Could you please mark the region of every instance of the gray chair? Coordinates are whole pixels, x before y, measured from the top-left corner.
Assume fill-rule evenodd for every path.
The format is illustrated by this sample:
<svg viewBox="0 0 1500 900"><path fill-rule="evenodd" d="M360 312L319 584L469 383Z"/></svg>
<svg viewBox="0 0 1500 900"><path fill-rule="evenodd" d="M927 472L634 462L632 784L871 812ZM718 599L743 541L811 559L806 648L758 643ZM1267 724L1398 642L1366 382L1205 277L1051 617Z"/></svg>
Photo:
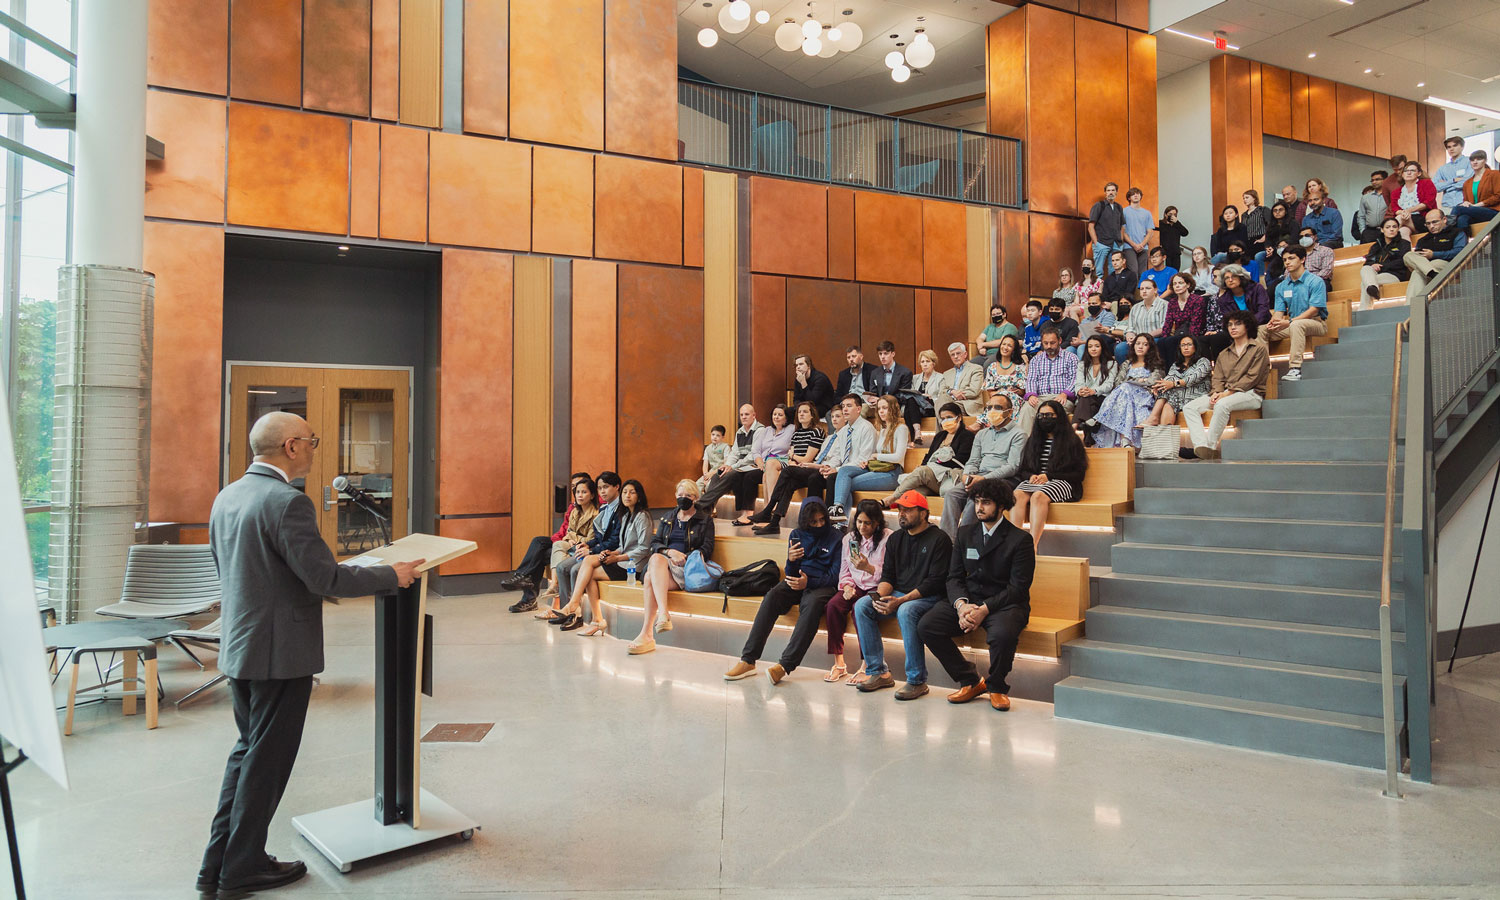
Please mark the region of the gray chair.
<svg viewBox="0 0 1500 900"><path fill-rule="evenodd" d="M203 649L219 650L221 634L221 620L217 619L200 629L181 629L167 634L167 640L191 658L202 670L203 666L189 647L190 645ZM227 679L223 673L219 673L175 702L178 707Z"/></svg>
<svg viewBox="0 0 1500 900"><path fill-rule="evenodd" d="M101 615L122 618L173 618L206 613L220 606L221 594L217 569L207 544L140 544L129 547L121 602L96 610Z"/></svg>

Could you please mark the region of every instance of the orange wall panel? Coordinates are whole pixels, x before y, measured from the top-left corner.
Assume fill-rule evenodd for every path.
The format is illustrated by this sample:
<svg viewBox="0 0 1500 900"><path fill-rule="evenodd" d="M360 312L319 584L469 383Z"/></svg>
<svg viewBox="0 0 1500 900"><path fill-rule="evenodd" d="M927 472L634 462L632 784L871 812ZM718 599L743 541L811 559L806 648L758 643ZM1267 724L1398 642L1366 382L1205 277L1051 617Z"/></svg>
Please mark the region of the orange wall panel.
<svg viewBox="0 0 1500 900"><path fill-rule="evenodd" d="M1292 138L1291 74L1288 70L1262 63L1261 70L1262 92L1262 116L1264 132L1269 135L1284 138Z"/></svg>
<svg viewBox="0 0 1500 900"><path fill-rule="evenodd" d="M1389 98L1390 120L1390 136L1391 152L1404 154L1413 159L1419 159L1417 116L1417 105L1414 101L1392 96Z"/></svg>
<svg viewBox="0 0 1500 900"><path fill-rule="evenodd" d="M1228 120L1228 56L1220 56L1210 60L1208 64L1210 83L1209 97L1210 103L1210 180L1212 209L1220 209L1225 205L1228 164L1227 160L1228 148L1231 138Z"/></svg>
<svg viewBox="0 0 1500 900"><path fill-rule="evenodd" d="M986 78L987 132L1024 139L1027 135L1027 67L1021 63L1026 53L1026 10L1022 9L993 21L986 27Z"/></svg>
<svg viewBox="0 0 1500 900"><path fill-rule="evenodd" d="M768 410L778 403L785 402L786 392L792 385L793 364L787 346L787 279L781 275L751 275L750 342L751 400L764 421L768 421ZM729 426L728 422L719 423L707 422L707 427L717 424ZM826 366L827 362L821 363L814 357L815 364Z"/></svg>
<svg viewBox="0 0 1500 900"><path fill-rule="evenodd" d="M1339 114L1335 86L1333 81L1313 76L1309 76L1308 83L1309 125L1311 142L1317 145L1332 148L1337 146Z"/></svg>
<svg viewBox="0 0 1500 900"><path fill-rule="evenodd" d="M881 285L860 285L860 343L869 362L879 364L876 347L881 341L890 340L896 345L896 362L917 372L916 352L922 348L915 348L915 301L913 288Z"/></svg>
<svg viewBox="0 0 1500 900"><path fill-rule="evenodd" d="M638 265L621 265L618 272L619 335L617 397L618 418L617 444L618 472L641 480L651 503L658 507L671 505L676 482L701 470L702 448L708 437L704 416L704 385L703 310L703 275L702 271Z"/></svg>
<svg viewBox="0 0 1500 900"><path fill-rule="evenodd" d="M372 0L371 49L371 117L393 122L399 118L400 67L399 32L400 0Z"/></svg>
<svg viewBox="0 0 1500 900"><path fill-rule="evenodd" d="M685 166L682 170L683 178L683 265L701 268L704 264L704 170Z"/></svg>
<svg viewBox="0 0 1500 900"><path fill-rule="evenodd" d="M438 533L443 536L473 541L479 546L476 550L464 556L439 566L436 571L443 576L505 572L512 569L512 519L508 516L476 518L444 519L438 522Z"/></svg>
<svg viewBox="0 0 1500 900"><path fill-rule="evenodd" d="M505 137L508 129L509 5L508 0L464 0L463 91L463 131Z"/></svg>
<svg viewBox="0 0 1500 900"><path fill-rule="evenodd" d="M353 130L350 169L350 235L377 238L379 231L380 141L380 125L374 122L357 120L352 123Z"/></svg>
<svg viewBox="0 0 1500 900"><path fill-rule="evenodd" d="M1309 114L1309 80L1306 74L1293 71L1290 76L1291 88L1290 104L1291 108L1291 139L1304 142L1311 142L1311 136Z"/></svg>
<svg viewBox="0 0 1500 900"><path fill-rule="evenodd" d="M1215 204L1215 208L1221 208L1223 204L1232 203L1238 204L1241 193L1255 184L1257 180L1252 170L1252 145L1259 137L1251 134L1251 98L1249 61L1239 56L1227 56L1226 64L1225 126L1226 130L1224 200Z"/></svg>
<svg viewBox="0 0 1500 900"><path fill-rule="evenodd" d="M226 123L227 105L224 100L159 91L148 91L146 99L146 132L170 148L164 160L145 162L145 214L149 217L193 220L222 223L225 216Z"/></svg>
<svg viewBox="0 0 1500 900"><path fill-rule="evenodd" d="M231 4L230 41L230 93L234 98L267 102L290 106L299 106L302 98L302 0L257 0Z"/></svg>
<svg viewBox="0 0 1500 900"><path fill-rule="evenodd" d="M511 512L512 408L512 371L508 363L512 356L514 259L510 254L444 249L442 255L438 433L438 513L444 515L492 515Z"/></svg>
<svg viewBox="0 0 1500 900"><path fill-rule="evenodd" d="M931 303L931 291L926 289L919 289L914 292L914 326L913 339L914 355L925 349L932 349L937 352L933 345L932 336ZM919 365L912 365L914 374L920 373Z"/></svg>
<svg viewBox="0 0 1500 900"><path fill-rule="evenodd" d="M947 371L953 367L946 349L947 345L955 341L971 344L976 335L970 333L967 315L967 295L961 292L934 289L930 293L930 337L931 347L938 356L938 371Z"/></svg>
<svg viewBox="0 0 1500 900"><path fill-rule="evenodd" d="M1028 6L1011 15L1027 15L1028 125L1026 139L1027 179L1031 209L1069 215L1078 213L1076 113L1075 108L1074 16L1044 7Z"/></svg>
<svg viewBox="0 0 1500 900"><path fill-rule="evenodd" d="M1262 82L1262 67L1259 62L1250 61L1250 129L1249 127L1251 158L1251 176L1249 184L1254 187L1261 185L1264 179L1264 146Z"/></svg>
<svg viewBox="0 0 1500 900"><path fill-rule="evenodd" d="M512 0L510 5L509 136L525 140L591 149L604 149L604 4L596 0Z"/></svg>
<svg viewBox="0 0 1500 900"><path fill-rule="evenodd" d="M335 112L362 117L368 116L370 108L371 34L371 0L304 0L303 21L303 64L302 105L306 108Z"/></svg>
<svg viewBox="0 0 1500 900"><path fill-rule="evenodd" d="M152 445L172 451L152 453L148 508L152 521L206 522L219 485L221 405L224 232L222 228L147 221L144 226L144 267L155 275L151 409Z"/></svg>
<svg viewBox="0 0 1500 900"><path fill-rule="evenodd" d="M855 270L854 213L854 191L846 188L830 187L828 191L828 277L834 279L853 279Z"/></svg>
<svg viewBox="0 0 1500 900"><path fill-rule="evenodd" d="M1446 152L1443 146L1443 140L1448 136L1445 111L1439 107L1422 104L1421 108L1426 112L1426 167L1430 172L1446 162ZM1467 151L1463 158L1467 160Z"/></svg>
<svg viewBox="0 0 1500 900"><path fill-rule="evenodd" d="M785 316L785 358L780 365L789 385L792 368L791 358L799 354L808 354L817 368L825 373L836 387L839 371L845 367L846 347L860 342L859 311L859 285L852 283L793 278L788 278L785 290L786 309L796 312ZM866 352L874 363L873 347Z"/></svg>
<svg viewBox="0 0 1500 900"><path fill-rule="evenodd" d="M428 202L427 195L429 160L429 132L421 129L381 124L379 228L381 238L421 242L427 241L428 231Z"/></svg>
<svg viewBox="0 0 1500 900"><path fill-rule="evenodd" d="M678 127L677 122L677 19L674 5L657 0L605 0L605 146L610 152L677 160Z"/></svg>
<svg viewBox="0 0 1500 900"><path fill-rule="evenodd" d="M1105 22L1114 22L1116 17L1116 0L1078 0L1078 13L1083 16L1101 20Z"/></svg>
<svg viewBox="0 0 1500 900"><path fill-rule="evenodd" d="M1020 312L1030 293L1030 249L1030 217L1025 211L1001 209L996 232L998 277L998 292L1001 303L1006 307L1008 319L1013 322L1021 322ZM934 308L934 330L933 341L936 346L939 337L936 331L937 313Z"/></svg>
<svg viewBox="0 0 1500 900"><path fill-rule="evenodd" d="M1115 19L1119 24L1134 30L1144 32L1149 28L1149 0L1117 0Z"/></svg>
<svg viewBox="0 0 1500 900"><path fill-rule="evenodd" d="M1080 277L1080 249L1086 237L1086 228L1081 220L1037 214L1029 216L1029 293L1031 297L1049 298L1058 285L1060 269L1067 268L1072 270L1075 281Z"/></svg>
<svg viewBox="0 0 1500 900"><path fill-rule="evenodd" d="M524 144L458 134L434 132L430 137L428 234L431 242L501 249L530 250L532 148Z"/></svg>
<svg viewBox="0 0 1500 900"><path fill-rule="evenodd" d="M607 470L616 470L616 406L618 293L617 264L590 260L575 260L572 264L572 346L570 471L588 471L595 474Z"/></svg>
<svg viewBox="0 0 1500 900"><path fill-rule="evenodd" d="M1374 101L1371 91L1339 83L1334 87L1337 113L1337 146L1340 150L1369 156L1375 154Z"/></svg>
<svg viewBox="0 0 1500 900"><path fill-rule="evenodd" d="M599 156L595 165L595 256L605 258L679 265L682 260L682 179L680 167L671 164L618 157Z"/></svg>
<svg viewBox="0 0 1500 900"><path fill-rule="evenodd" d="M923 199L922 205L924 276L922 283L932 287L964 288L967 283L967 235L965 207L961 204Z"/></svg>
<svg viewBox="0 0 1500 900"><path fill-rule="evenodd" d="M230 224L337 234L348 234L350 124L348 119L232 102L229 107L227 207Z"/></svg>
<svg viewBox="0 0 1500 900"><path fill-rule="evenodd" d="M923 277L922 201L918 198L863 191L855 193L855 276L858 281L921 285Z"/></svg>
<svg viewBox="0 0 1500 900"><path fill-rule="evenodd" d="M1088 211L1083 199L1100 192L1107 181L1121 182L1121 203L1125 189L1135 182L1129 180L1130 123L1128 114L1129 89L1126 30L1118 25L1081 18L1073 22L1077 51L1074 55L1076 90L1076 177L1078 205ZM1155 198L1148 196L1145 201L1150 204Z"/></svg>
<svg viewBox="0 0 1500 900"><path fill-rule="evenodd" d="M592 255L593 229L593 178L594 156L588 153L538 146L533 149L532 172L531 248L534 252L586 257Z"/></svg>
<svg viewBox="0 0 1500 900"><path fill-rule="evenodd" d="M147 84L224 96L227 92L228 71L229 13L228 4L222 0L151 0L148 6Z"/></svg>
<svg viewBox="0 0 1500 900"><path fill-rule="evenodd" d="M827 275L827 226L828 189L822 185L753 175L750 179L750 270L757 272L822 278Z"/></svg>
<svg viewBox="0 0 1500 900"><path fill-rule="evenodd" d="M1393 153L1391 148L1389 95L1375 92L1372 96L1372 110L1374 133L1374 145L1373 154L1378 157L1387 158Z"/></svg>
<svg viewBox="0 0 1500 900"><path fill-rule="evenodd" d="M1141 188L1145 195L1144 204L1157 212L1165 205L1158 195L1158 166L1157 59L1155 35L1129 30L1126 34L1129 89L1128 99L1129 119L1129 179L1131 184ZM1082 200L1088 195L1089 185L1080 183L1080 213L1087 213L1087 205Z"/></svg>

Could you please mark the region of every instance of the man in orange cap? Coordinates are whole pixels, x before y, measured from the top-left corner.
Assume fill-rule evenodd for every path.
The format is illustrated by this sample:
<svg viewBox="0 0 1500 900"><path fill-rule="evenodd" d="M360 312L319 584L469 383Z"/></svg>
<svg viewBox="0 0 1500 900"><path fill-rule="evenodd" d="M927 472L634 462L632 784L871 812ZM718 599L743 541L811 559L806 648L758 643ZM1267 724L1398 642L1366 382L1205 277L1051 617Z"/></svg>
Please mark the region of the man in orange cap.
<svg viewBox="0 0 1500 900"><path fill-rule="evenodd" d="M952 547L950 536L930 524L927 497L911 489L895 501L900 529L889 538L877 592L859 599L853 609L867 680L858 685L860 691L870 692L894 686L895 682L884 659L884 646L879 625L880 619L896 617L903 639L907 682L895 695L897 700L914 700L928 693L926 662L917 626L923 615L942 600Z"/></svg>

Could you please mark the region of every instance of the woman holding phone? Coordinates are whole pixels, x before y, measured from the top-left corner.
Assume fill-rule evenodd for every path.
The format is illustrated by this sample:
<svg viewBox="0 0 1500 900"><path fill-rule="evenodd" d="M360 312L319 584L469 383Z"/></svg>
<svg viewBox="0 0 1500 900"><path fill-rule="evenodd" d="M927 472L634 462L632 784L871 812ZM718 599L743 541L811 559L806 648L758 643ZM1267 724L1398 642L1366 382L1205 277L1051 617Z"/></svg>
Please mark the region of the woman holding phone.
<svg viewBox="0 0 1500 900"><path fill-rule="evenodd" d="M856 508L852 531L843 538L842 559L837 588L826 607L828 644L828 652L834 656L834 665L824 680L831 683L842 681L848 674L844 653L844 642L849 618L856 600L875 591L878 586L888 537L882 504L875 500L862 500ZM849 677L847 684L854 685L868 678L861 672Z"/></svg>

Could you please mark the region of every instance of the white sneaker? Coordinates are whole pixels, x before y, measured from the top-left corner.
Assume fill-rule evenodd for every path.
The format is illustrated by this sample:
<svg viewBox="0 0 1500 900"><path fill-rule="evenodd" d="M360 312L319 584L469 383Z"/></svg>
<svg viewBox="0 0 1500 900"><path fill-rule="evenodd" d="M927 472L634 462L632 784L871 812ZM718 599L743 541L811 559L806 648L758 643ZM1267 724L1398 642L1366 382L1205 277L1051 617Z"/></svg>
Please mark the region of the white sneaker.
<svg viewBox="0 0 1500 900"><path fill-rule="evenodd" d="M1296 368L1290 368L1287 373L1283 376L1281 380L1286 381L1300 381L1302 377L1300 367Z"/></svg>

